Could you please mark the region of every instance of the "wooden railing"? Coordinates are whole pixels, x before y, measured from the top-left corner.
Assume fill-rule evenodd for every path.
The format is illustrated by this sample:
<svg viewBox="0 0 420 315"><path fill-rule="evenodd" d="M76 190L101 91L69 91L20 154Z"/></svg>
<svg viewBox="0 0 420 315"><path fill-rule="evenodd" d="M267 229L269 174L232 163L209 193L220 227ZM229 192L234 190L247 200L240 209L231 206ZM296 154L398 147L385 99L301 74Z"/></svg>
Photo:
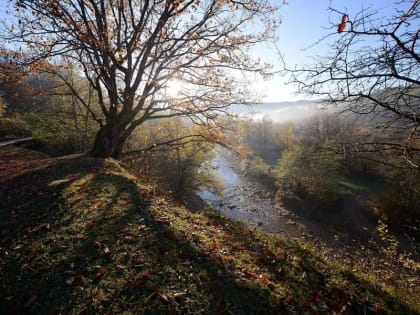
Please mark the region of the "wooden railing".
<svg viewBox="0 0 420 315"><path fill-rule="evenodd" d="M0 142L0 147L10 146L17 145L29 145L33 143L34 143L35 139L32 137L28 137L24 138L16 139Z"/></svg>

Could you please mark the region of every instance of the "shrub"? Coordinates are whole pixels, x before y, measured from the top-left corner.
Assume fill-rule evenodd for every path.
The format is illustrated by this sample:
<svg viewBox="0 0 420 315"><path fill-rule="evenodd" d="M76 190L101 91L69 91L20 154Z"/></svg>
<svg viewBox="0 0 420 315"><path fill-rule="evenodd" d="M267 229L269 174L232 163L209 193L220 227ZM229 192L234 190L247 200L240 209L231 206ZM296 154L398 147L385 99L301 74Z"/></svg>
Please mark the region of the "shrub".
<svg viewBox="0 0 420 315"><path fill-rule="evenodd" d="M18 118L0 118L0 138L13 138L26 137L31 136L31 132L26 122Z"/></svg>

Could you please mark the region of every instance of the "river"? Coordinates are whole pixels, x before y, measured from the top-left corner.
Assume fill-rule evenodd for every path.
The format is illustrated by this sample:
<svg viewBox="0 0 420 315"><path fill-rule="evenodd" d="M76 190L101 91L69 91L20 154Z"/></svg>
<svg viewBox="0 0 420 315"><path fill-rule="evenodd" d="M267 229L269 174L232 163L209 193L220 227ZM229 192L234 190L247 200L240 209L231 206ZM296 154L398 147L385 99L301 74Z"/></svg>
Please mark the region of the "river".
<svg viewBox="0 0 420 315"><path fill-rule="evenodd" d="M197 191L198 196L208 205L228 218L235 221L240 221L250 225L255 226L267 232L274 233L284 233L290 236L299 236L305 227L295 221L296 216L285 209L277 205L269 198L264 198L261 189L255 184L246 179L237 173L231 161L226 158L223 149L217 149L214 158L209 161L203 166L203 170L210 171L215 178L220 182L221 187L218 191L209 189L203 187Z"/></svg>
<svg viewBox="0 0 420 315"><path fill-rule="evenodd" d="M220 182L221 189L216 190L202 187L197 191L197 195L208 205L229 219L242 222L270 233L282 234L288 237L304 239L315 245L321 245L333 251L339 250L348 253L358 250L358 246L369 247L369 243L372 238L378 238L375 234L376 224L353 205L354 202L348 201L342 210L343 216L343 224L339 226L312 220L297 213L290 209L285 209L270 198L264 198L264 189L257 184L238 173L238 168L233 158L227 158L232 154L225 149L217 148L213 158L205 163L202 167L202 171L207 171ZM402 245L406 242L399 238Z"/></svg>

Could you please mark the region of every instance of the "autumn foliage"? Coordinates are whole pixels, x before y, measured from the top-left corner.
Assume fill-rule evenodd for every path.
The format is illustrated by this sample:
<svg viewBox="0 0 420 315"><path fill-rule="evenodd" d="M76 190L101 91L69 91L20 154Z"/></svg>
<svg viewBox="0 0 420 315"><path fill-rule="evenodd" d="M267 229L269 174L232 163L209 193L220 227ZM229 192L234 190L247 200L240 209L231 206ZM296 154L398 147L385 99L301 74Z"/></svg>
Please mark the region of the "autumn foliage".
<svg viewBox="0 0 420 315"><path fill-rule="evenodd" d="M21 0L9 2L7 10L14 19L0 30L0 36L4 43L13 47L22 47L22 53L16 58L14 53L2 54L5 59L30 72L48 72L59 77L84 106L88 107L87 100L72 87L73 83L62 73L69 70L83 74L99 103L98 109L89 112L100 125L91 152L95 156L105 157L110 156L119 157L123 151L127 138L146 121L177 116L187 118L194 124L207 128L210 134L219 134L224 131L217 123L220 117L227 114L230 105L255 101L244 76L236 74L251 73L264 77L271 73L270 65L252 56L249 52L250 47L273 39L280 20L276 14L279 5L273 5L271 1L228 1L200 0L184 1L163 0L146 1L126 0L96 1ZM183 88L178 95L171 95L169 86L175 81L182 82ZM259 24L259 32L250 26ZM28 30L22 31L22 24Z"/></svg>

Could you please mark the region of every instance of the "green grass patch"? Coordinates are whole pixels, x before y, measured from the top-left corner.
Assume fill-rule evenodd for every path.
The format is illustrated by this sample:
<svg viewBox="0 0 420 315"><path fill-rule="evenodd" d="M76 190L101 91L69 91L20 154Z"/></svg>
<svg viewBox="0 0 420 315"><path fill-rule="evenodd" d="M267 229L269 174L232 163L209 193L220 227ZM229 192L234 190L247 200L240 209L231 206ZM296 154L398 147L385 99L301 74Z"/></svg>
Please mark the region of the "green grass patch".
<svg viewBox="0 0 420 315"><path fill-rule="evenodd" d="M337 193L343 195L359 195L365 193L373 193L378 191L382 189L383 185L375 181L366 179L347 177L341 177L337 182L338 186L337 187Z"/></svg>
<svg viewBox="0 0 420 315"><path fill-rule="evenodd" d="M337 264L324 260L310 248L296 242L250 229L243 225L226 220L209 209L193 212L155 192L154 186L142 183L112 160L101 160L82 157L69 157L49 161L44 168L38 168L1 181L0 238L0 313L43 314L65 313L70 314L328 314L334 313L371 314L382 312L392 314L414 314L418 305L408 303L385 291L380 285Z"/></svg>

